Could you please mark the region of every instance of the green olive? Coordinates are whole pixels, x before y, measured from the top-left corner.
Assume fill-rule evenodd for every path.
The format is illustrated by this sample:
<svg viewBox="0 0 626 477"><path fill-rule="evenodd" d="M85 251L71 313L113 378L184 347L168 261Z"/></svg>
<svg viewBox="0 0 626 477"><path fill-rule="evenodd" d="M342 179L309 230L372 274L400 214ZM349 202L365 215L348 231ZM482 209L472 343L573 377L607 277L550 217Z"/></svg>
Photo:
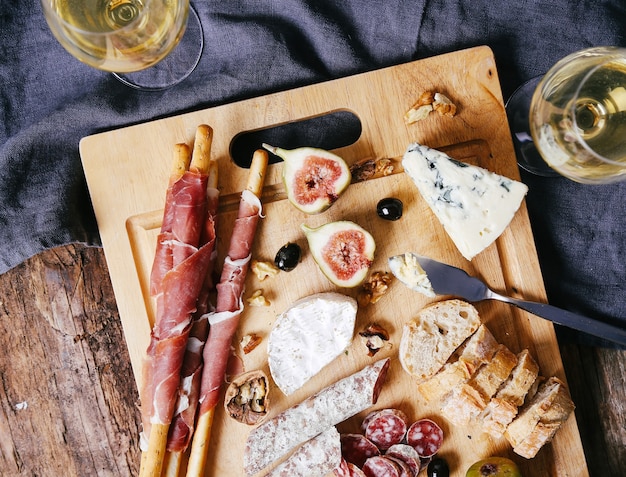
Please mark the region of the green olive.
<svg viewBox="0 0 626 477"><path fill-rule="evenodd" d="M466 472L466 477L522 477L518 467L512 460L502 457L489 457L473 464Z"/></svg>

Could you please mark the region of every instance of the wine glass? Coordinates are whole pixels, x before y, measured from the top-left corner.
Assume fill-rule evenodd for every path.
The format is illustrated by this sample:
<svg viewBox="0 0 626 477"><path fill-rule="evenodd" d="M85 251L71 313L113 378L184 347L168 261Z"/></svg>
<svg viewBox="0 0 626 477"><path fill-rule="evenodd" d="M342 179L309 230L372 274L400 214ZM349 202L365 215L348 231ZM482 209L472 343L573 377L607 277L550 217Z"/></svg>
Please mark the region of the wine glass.
<svg viewBox="0 0 626 477"><path fill-rule="evenodd" d="M577 182L592 184L610 183L626 179L626 48L610 47L598 47L582 50L567 56L555 64L543 77L532 79L516 91L507 103L507 111L518 156L518 164L527 171L540 175L553 175L557 173ZM528 111L526 125L524 120L524 111Z"/></svg>
<svg viewBox="0 0 626 477"><path fill-rule="evenodd" d="M160 90L180 82L194 70L199 60L203 45L202 29L196 12L190 7L189 0L41 0L45 17L54 36L68 52L81 61L95 68L111 72L124 83L135 88L149 90Z"/></svg>

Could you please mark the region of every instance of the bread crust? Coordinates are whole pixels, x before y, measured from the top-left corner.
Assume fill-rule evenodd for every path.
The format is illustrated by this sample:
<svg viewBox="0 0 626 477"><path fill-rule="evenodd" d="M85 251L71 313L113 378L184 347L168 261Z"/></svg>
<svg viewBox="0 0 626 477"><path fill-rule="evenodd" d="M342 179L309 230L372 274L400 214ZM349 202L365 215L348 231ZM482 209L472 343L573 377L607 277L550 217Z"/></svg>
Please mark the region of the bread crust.
<svg viewBox="0 0 626 477"><path fill-rule="evenodd" d="M481 414L480 419L484 431L496 438L501 438L506 428L517 415L519 407L523 404L529 390L536 380L538 376L539 368L536 362L532 357L529 351L525 349L517 355L518 363L511 373L508 379L498 391Z"/></svg>
<svg viewBox="0 0 626 477"><path fill-rule="evenodd" d="M551 440L555 433L568 418L575 408L565 384L559 378L551 377L542 384L533 398L522 409L519 414L507 428L504 434L516 453L528 459L533 458L544 445Z"/></svg>
<svg viewBox="0 0 626 477"><path fill-rule="evenodd" d="M454 389L452 393L444 402L441 409L443 416L455 425L467 425L483 411L499 388L509 375L517 363L517 357L504 345L500 344L492 360L480 367L475 375L466 382Z"/></svg>
<svg viewBox="0 0 626 477"><path fill-rule="evenodd" d="M434 303L422 309L415 318L404 325L399 349L399 357L402 367L407 373L421 381L429 378L439 371L454 352L465 340L477 330L481 323L477 310L470 304L461 300L453 299Z"/></svg>
<svg viewBox="0 0 626 477"><path fill-rule="evenodd" d="M483 323L474 334L466 340L460 353L456 359L445 364L443 368L433 376L418 385L418 389L421 395L428 401L434 401L442 399L453 389L468 380L476 371L480 366L490 361L498 348L498 343L486 326Z"/></svg>
<svg viewBox="0 0 626 477"><path fill-rule="evenodd" d="M549 441L568 418L575 408L565 384L556 377L546 378L540 375L537 363L526 349L516 355L496 340L486 326L480 323L477 311L468 303L457 300L447 300L426 307L404 327L399 350L400 361L404 369L416 379L419 393L427 401L439 401L442 415L453 424L465 426L471 423L481 426L482 430L497 439L505 437L517 454L530 459ZM466 316L456 316L464 311Z"/></svg>

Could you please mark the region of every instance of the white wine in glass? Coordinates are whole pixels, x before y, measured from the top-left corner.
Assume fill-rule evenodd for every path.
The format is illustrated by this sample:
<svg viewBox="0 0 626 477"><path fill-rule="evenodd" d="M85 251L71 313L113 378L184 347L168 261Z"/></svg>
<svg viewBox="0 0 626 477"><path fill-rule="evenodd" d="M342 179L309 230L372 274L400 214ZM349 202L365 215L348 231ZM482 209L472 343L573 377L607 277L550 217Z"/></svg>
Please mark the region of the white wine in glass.
<svg viewBox="0 0 626 477"><path fill-rule="evenodd" d="M579 51L557 62L540 81L532 97L529 114L530 130L535 147L548 165L562 175L580 183L598 184L614 182L626 179L626 49L613 47L599 47Z"/></svg>
<svg viewBox="0 0 626 477"><path fill-rule="evenodd" d="M55 37L68 52L83 62L95 68L120 74L145 70L155 65L167 57L178 44L185 33L190 9L189 0L41 0L46 19ZM193 68L197 62L197 58L192 58Z"/></svg>

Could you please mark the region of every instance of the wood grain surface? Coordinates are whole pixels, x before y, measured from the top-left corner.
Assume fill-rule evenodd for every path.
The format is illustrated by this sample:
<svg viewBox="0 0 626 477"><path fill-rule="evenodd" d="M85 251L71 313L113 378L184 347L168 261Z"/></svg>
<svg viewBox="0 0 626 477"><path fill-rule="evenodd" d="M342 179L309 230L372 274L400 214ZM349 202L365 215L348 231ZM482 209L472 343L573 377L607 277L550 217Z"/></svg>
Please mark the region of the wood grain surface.
<svg viewBox="0 0 626 477"><path fill-rule="evenodd" d="M138 474L140 456L137 439L137 427L139 423L138 395L107 268L102 249L70 245L43 252L0 276L0 475L7 477L20 476L75 476L132 477ZM560 348L572 396L577 405L576 415L591 477L621 476L626 465L626 352L563 343Z"/></svg>
<svg viewBox="0 0 626 477"><path fill-rule="evenodd" d="M252 254L257 259L272 260L278 248L288 241L299 242L305 255L297 269L261 283L250 273L245 284L249 294L261 288L272 304L263 308L245 307L235 341L251 331L267 337L277 316L293 302L306 295L335 289L320 272L307 250L299 224L314 226L337 220L353 220L371 232L377 242L377 255L371 270L386 270L387 257L410 250L456 265L486 280L494 289L540 302L546 299L526 208L522 207L496 243L469 262L462 258L398 162L410 142L416 141L446 150L455 159L481 166L509 177L519 178L493 55L487 47L479 47L381 70L90 136L81 142L81 155L106 255L130 357L137 380L155 312L147 287L173 146L178 142L190 142L197 126L205 122L214 128L212 155L219 162L221 201L218 235L218 264L222 263L234 221L238 197L247 180L248 170L234 165L229 156L230 141L239 134L344 109L352 110L362 122L362 133L356 142L337 151L350 165L365 158L393 158L395 173L352 185L335 205L323 214L310 216L297 212L281 193L281 163L269 167L263 197L265 218L261 221ZM431 300L396 283L379 303L358 310L356 332L377 321L389 330L392 346L381 351L375 358L393 357L388 380L375 408L399 407L413 420L427 416L440 421L447 436L441 451L454 469L450 475L461 477L474 461L490 455L507 455L516 460L524 472L536 476L588 475L576 419L572 415L547 448L529 462L514 454L505 439L489 439L477 426L457 427L446 424L434 403L429 404L415 395L415 383L401 368L396 355L403 323ZM495 337L516 353L527 347L538 362L543 375L566 378L552 324L503 303L485 302L475 305ZM206 476L237 475L243 464L243 450L249 430L218 409L214 421ZM270 392L271 416L297 403L327 385L364 367L372 361L358 339L350 348L294 394L285 397L276 387ZM407 125L403 116L423 91L442 91L459 105L454 119L435 114L417 124ZM403 219L389 224L375 215L377 200L392 195L405 202ZM242 357L246 370L263 369L269 374L265 341L254 352ZM337 426L341 432L355 432L366 411ZM354 296L358 290L341 290Z"/></svg>

